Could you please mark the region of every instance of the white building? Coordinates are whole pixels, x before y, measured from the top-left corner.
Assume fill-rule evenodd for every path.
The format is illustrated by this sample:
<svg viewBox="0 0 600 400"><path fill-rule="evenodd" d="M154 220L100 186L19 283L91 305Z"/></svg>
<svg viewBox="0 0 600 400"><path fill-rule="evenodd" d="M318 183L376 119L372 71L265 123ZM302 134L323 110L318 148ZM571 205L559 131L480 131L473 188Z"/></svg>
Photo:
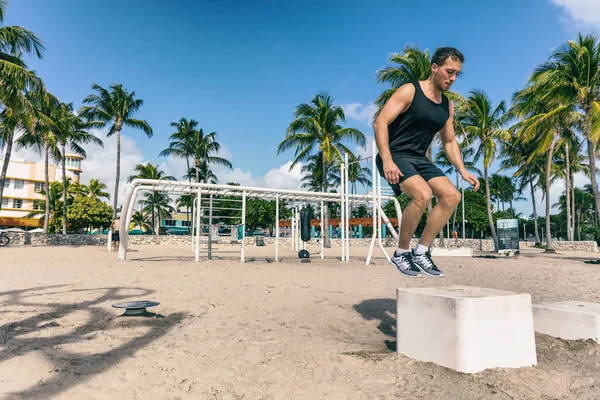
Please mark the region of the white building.
<svg viewBox="0 0 600 400"><path fill-rule="evenodd" d="M39 218L25 218L27 214L34 210L34 200L45 198L39 192L44 189L44 162L27 162L11 159L9 163L4 188L0 212L0 228L4 229L14 227L30 230L39 227ZM66 154L66 172L73 182L80 182L81 164L83 157L71 154ZM49 165L49 182L57 181L62 182L62 166ZM0 159L0 167L4 161Z"/></svg>

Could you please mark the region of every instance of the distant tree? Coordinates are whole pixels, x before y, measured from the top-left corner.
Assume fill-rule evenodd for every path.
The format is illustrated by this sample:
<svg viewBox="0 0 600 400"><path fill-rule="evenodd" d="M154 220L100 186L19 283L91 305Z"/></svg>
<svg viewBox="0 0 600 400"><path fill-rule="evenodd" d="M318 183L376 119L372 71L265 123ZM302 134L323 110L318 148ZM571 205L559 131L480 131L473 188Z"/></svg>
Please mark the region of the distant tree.
<svg viewBox="0 0 600 400"><path fill-rule="evenodd" d="M88 96L83 100L84 105L81 109L79 115L83 118L87 119L89 126L102 127L110 126L107 136L115 135L117 143L116 177L113 198L113 219L117 213L120 172L121 142L121 132L124 126L142 130L148 137L152 137L153 133L151 128L147 121L133 118L145 102L141 99L135 99L135 92L129 92L120 84L112 84L108 90L96 84L92 84L92 89L95 93Z"/></svg>
<svg viewBox="0 0 600 400"><path fill-rule="evenodd" d="M69 222L69 226L72 231L76 231L83 228L102 229L106 229L110 226L112 219L112 210L110 206L97 198L89 197L84 197L78 196L73 201L69 208L67 217Z"/></svg>

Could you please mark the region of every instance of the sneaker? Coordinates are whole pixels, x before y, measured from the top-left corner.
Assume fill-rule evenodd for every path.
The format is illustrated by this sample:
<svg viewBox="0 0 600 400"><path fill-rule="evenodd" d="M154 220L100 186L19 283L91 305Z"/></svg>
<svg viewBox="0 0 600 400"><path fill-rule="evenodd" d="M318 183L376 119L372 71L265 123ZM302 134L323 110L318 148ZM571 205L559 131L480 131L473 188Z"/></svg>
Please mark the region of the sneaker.
<svg viewBox="0 0 600 400"><path fill-rule="evenodd" d="M410 277L423 277L419 269L412 260L412 255L410 251L399 254L398 255L395 251L391 258L391 264L395 266L403 275Z"/></svg>
<svg viewBox="0 0 600 400"><path fill-rule="evenodd" d="M429 249L423 254L418 255L414 253L414 248L412 254L412 260L415 265L424 273L432 277L443 277L443 274L436 266L431 258L431 253Z"/></svg>

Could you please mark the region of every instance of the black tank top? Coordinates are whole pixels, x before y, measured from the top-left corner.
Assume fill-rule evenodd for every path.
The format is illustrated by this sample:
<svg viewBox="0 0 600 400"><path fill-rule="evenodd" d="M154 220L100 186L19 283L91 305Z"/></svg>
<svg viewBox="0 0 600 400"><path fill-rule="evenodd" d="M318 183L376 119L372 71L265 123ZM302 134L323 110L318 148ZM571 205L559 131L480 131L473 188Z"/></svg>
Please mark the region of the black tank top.
<svg viewBox="0 0 600 400"><path fill-rule="evenodd" d="M400 154L425 157L428 149L435 135L445 124L449 117L449 99L442 93L442 101L439 105L427 97L422 90L418 80L411 83L415 86L415 93L410 106L404 113L399 114L397 118L389 124L388 128L389 136L389 145L392 156Z"/></svg>

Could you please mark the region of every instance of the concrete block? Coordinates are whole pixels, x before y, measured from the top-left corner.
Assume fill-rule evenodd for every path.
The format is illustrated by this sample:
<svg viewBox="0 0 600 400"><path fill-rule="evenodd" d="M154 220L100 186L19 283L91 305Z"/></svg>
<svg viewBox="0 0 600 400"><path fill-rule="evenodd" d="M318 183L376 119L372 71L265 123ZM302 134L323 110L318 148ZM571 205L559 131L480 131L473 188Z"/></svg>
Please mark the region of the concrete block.
<svg viewBox="0 0 600 400"><path fill-rule="evenodd" d="M466 247L453 247L449 248L432 248L431 255L432 253L432 257L439 256L449 256L468 257L472 257L473 253L473 249Z"/></svg>
<svg viewBox="0 0 600 400"><path fill-rule="evenodd" d="M534 325L536 331L556 337L569 340L590 339L600 343L600 304L595 303L572 301L559 301L555 302L547 302L533 305Z"/></svg>
<svg viewBox="0 0 600 400"><path fill-rule="evenodd" d="M487 369L499 367L512 368L537 365L537 360L531 299L530 294L466 286L451 286L447 287L412 288L397 288L397 352L418 361L431 362L462 372L473 373Z"/></svg>

